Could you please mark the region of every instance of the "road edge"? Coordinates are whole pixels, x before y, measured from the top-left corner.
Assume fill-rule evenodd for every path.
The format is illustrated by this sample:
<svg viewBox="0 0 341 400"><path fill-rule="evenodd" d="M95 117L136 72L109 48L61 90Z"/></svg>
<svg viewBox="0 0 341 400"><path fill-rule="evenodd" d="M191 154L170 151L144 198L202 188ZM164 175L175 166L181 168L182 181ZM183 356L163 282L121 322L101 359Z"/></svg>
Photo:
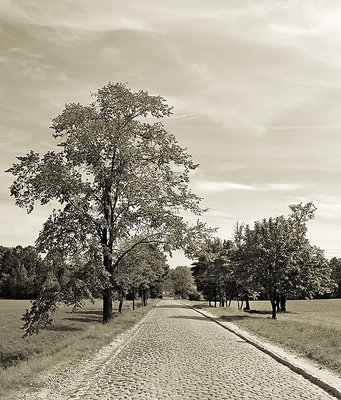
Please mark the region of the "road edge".
<svg viewBox="0 0 341 400"><path fill-rule="evenodd" d="M52 369L44 376L45 385L40 389L30 392L13 392L7 400L43 400L50 399L61 400L70 399L73 392L81 391L85 386L84 382L86 382L89 376L93 379L91 375L93 371L101 369L107 362L118 355L125 347L139 332L152 316L155 312L160 302L154 305L143 317L126 330L117 335L110 343L102 347L92 355L80 360L75 363L70 363L60 368ZM57 384L54 383L55 377L57 377Z"/></svg>
<svg viewBox="0 0 341 400"><path fill-rule="evenodd" d="M178 301L179 304L189 307L198 313L211 320L230 332L234 334L268 355L280 363L286 366L293 371L304 377L338 399L341 399L341 383L337 384L323 380L322 375L326 376L330 375L332 379L336 379L341 380L338 376L326 371L321 371L316 367L312 365L308 365L304 360L281 348L272 344L263 342L257 337L252 335L247 332L240 329L232 323L219 321L217 316L205 311L199 310L188 304Z"/></svg>

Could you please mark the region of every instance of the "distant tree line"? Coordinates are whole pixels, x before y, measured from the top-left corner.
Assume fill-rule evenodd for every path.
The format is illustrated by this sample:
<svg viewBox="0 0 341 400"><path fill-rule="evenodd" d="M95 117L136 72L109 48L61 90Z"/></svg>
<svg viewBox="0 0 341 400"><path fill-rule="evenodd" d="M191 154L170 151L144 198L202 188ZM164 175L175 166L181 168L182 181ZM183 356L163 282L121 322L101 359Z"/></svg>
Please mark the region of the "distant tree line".
<svg viewBox="0 0 341 400"><path fill-rule="evenodd" d="M59 291L65 288L76 287L84 284L85 279L89 281L93 278L93 291L95 297L100 297L102 292L98 291L96 296L96 274L89 277L74 274L66 264L55 254L52 261L49 257L42 259L34 246L21 247L23 246L9 247L0 246L0 298L15 299L36 299L42 291L48 293ZM112 284L114 288L114 297L120 301L119 312L122 308L123 300L127 297L133 301L133 308L135 308L135 299L140 295L143 306L147 305L147 297L161 297L163 290L162 284L170 269L166 262L166 256L155 244L142 245L132 252L122 263Z"/></svg>
<svg viewBox="0 0 341 400"><path fill-rule="evenodd" d="M175 298L183 299L198 300L200 299L200 295L197 290L196 285L193 278L192 273L190 268L186 266L177 266L176 268L169 271L168 278L168 288Z"/></svg>
<svg viewBox="0 0 341 400"><path fill-rule="evenodd" d="M157 244L141 244L130 251L118 266L114 279L111 280L114 296L119 302L120 312L125 298L132 300L135 309L135 301L139 296L143 306L147 305L148 297L162 297L165 281L168 290L180 298L199 299L201 293L210 304L230 305L232 299L236 299L239 305L245 303L245 310L250 309L249 299L270 299L274 318L279 311L286 311L286 299L291 298L341 297L341 258L326 259L321 249L310 244L306 236L307 230L306 223L313 218L315 209L312 203L290 205L291 213L288 217L282 216L255 222L253 227L246 225L235 226L234 240L208 239L198 252L196 261L191 268L183 266L170 270L164 253ZM44 292L47 299L53 293L63 290L65 298L71 290L73 300L77 295L77 287L81 294L80 299L84 297L84 287L89 289L89 297L101 297L102 293L95 267L85 263L84 270L70 268L70 264L64 261L58 252L48 254L43 260L34 246L5 247L0 245L0 297L12 299L35 299Z"/></svg>
<svg viewBox="0 0 341 400"><path fill-rule="evenodd" d="M42 260L35 248L32 246L25 247L19 246L9 248L9 247L0 246L0 298L17 299L32 299L36 298L39 292L39 284L42 279Z"/></svg>
<svg viewBox="0 0 341 400"><path fill-rule="evenodd" d="M234 241L223 241L219 238L209 239L198 254L197 259L192 268L192 272L198 289L210 303L214 301L216 306L218 301L220 306L229 305L233 297L244 302L246 311L250 308L249 298L261 298L270 300L272 308L272 317L276 318L277 311L286 311L286 299L291 298L312 298L316 296L340 296L341 272L341 259L334 258L328 262L320 248L309 243L306 223L314 217L315 206L311 203L303 204L290 205L291 213L288 217L280 216L255 222L253 227L244 224L235 226Z"/></svg>

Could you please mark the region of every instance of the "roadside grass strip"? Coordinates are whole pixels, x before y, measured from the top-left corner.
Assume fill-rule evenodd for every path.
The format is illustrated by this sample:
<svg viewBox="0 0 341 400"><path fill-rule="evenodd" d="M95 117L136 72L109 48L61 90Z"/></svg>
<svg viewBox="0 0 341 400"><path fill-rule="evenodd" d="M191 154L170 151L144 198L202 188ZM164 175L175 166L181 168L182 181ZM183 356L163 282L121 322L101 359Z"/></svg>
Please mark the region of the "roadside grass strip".
<svg viewBox="0 0 341 400"><path fill-rule="evenodd" d="M22 322L20 318L23 313L30 305L30 301L16 300L0 300L0 351L2 366L0 370L0 398L10 398L10 393L22 391L37 391L46 384L46 375L49 370L60 370L87 358L91 356L113 341L121 334L129 330L158 304L158 300L149 300L148 307L139 307L133 311L129 301L125 302L122 315L115 311L113 320L107 324L101 324L101 300L95 301L95 305L88 301L83 308L73 313L71 307L62 307L57 311L54 324L46 329L42 329L39 334L23 339ZM114 304L114 310L118 309L118 304Z"/></svg>
<svg viewBox="0 0 341 400"><path fill-rule="evenodd" d="M206 302L196 302L184 301L183 303L222 326L290 368L337 397L341 399L340 356L340 345L341 323L339 316L341 303L340 299L326 300L288 301L288 308L292 312L280 313L277 320L273 320L267 316L266 310L267 302L252 302L253 313L244 312L235 308L208 307Z"/></svg>

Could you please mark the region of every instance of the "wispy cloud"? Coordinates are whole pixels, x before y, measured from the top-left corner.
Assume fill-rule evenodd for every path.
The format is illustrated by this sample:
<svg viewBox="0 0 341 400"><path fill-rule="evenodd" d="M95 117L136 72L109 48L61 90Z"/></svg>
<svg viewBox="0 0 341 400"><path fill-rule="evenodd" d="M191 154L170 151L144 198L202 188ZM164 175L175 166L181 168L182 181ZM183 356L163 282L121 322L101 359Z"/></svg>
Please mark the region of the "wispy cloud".
<svg viewBox="0 0 341 400"><path fill-rule="evenodd" d="M340 203L334 204L317 203L315 204L318 209L333 210L337 211L341 211L341 205Z"/></svg>
<svg viewBox="0 0 341 400"><path fill-rule="evenodd" d="M308 185L297 184L293 183L269 183L263 185L264 190L269 189L275 191L293 191L302 189Z"/></svg>
<svg viewBox="0 0 341 400"><path fill-rule="evenodd" d="M202 181L195 184L196 188L203 191L212 192L240 191L274 191L272 192L280 191L278 192L287 191L293 191L303 189L306 185L299 184L293 183L276 183L254 184L243 184L232 182L216 182Z"/></svg>
<svg viewBox="0 0 341 400"><path fill-rule="evenodd" d="M124 3L119 4L118 2L109 0L100 0L96 4L91 0L64 0L57 3L50 3L46 8L46 3L42 0L22 2L17 0L4 0L0 6L0 15L4 14L8 20L39 27L47 27L58 30L67 30L70 32L78 31L80 35L89 32L97 33L116 30L157 31L156 24L150 24L154 19L152 14L153 6L146 3L141 6L137 3L134 4ZM145 13L144 18L141 18L140 12ZM152 13L148 17L148 9Z"/></svg>
<svg viewBox="0 0 341 400"><path fill-rule="evenodd" d="M231 214L224 211L216 210L210 210L208 211L208 215L209 217L220 218L235 218L235 216Z"/></svg>
<svg viewBox="0 0 341 400"><path fill-rule="evenodd" d="M3 150L0 165L2 171L9 167L17 155L23 154L31 148L41 152L53 145L48 128L51 118L59 114L65 103L78 102L85 104L92 100L89 95L109 81L127 82L133 90L143 89L166 98L170 105L174 105L174 115L165 121L166 129L175 134L181 146L186 147L200 167L192 177L192 188L205 198L205 206L211 209L209 223L216 224L226 231L234 214L241 220L253 221L267 215L278 215L285 212L288 204L306 199L317 201L318 212L314 223L329 225L323 232L319 227L315 236L335 249L339 244L332 244L341 236L334 218L341 215L340 203L341 193L339 172L341 168L340 148L341 144L340 84L341 48L341 3L337 0L318 0L282 1L264 0L260 1L178 0L167 2L133 0L126 2L107 0L63 0L55 3L42 0L2 0L0 4L0 72L1 80L0 107L1 113L0 142ZM9 222L22 221L21 215L15 219L13 208L8 212L14 215ZM3 228L2 238L7 240L9 228ZM1 182L7 189L0 194L8 193L8 178Z"/></svg>
<svg viewBox="0 0 341 400"><path fill-rule="evenodd" d="M211 192L222 192L236 190L252 191L257 189L256 187L251 185L247 185L230 182L200 182L195 185L199 190Z"/></svg>

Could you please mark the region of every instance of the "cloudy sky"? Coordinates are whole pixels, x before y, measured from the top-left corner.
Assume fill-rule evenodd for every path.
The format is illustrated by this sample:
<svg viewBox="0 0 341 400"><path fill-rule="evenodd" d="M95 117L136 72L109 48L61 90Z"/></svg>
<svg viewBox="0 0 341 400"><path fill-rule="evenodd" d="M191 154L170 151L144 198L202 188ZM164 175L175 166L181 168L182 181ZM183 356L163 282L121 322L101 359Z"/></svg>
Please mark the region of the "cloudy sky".
<svg viewBox="0 0 341 400"><path fill-rule="evenodd" d="M126 82L132 90L147 89L151 94L162 95L174 109L174 115L165 121L166 128L175 135L200 166L191 183L193 190L204 199L203 205L211 209L203 218L209 225L219 228L218 235L222 238L231 239L235 221L250 223L261 218L289 213L288 204L311 201L317 206L316 219L308 224L310 241L324 249L327 256L341 256L341 80L341 2L337 0L209 0L130 0L61 0L57 1L29 0L2 0L0 4L0 141L1 147L0 170L0 244L8 246L33 244L40 228L52 208L37 208L30 216L15 206L8 189L13 177L3 172L15 161L15 157L33 149L43 153L54 146L50 128L51 119L61 112L66 102L90 103L90 94L110 82ZM171 265L184 264L181 255L177 253Z"/></svg>

